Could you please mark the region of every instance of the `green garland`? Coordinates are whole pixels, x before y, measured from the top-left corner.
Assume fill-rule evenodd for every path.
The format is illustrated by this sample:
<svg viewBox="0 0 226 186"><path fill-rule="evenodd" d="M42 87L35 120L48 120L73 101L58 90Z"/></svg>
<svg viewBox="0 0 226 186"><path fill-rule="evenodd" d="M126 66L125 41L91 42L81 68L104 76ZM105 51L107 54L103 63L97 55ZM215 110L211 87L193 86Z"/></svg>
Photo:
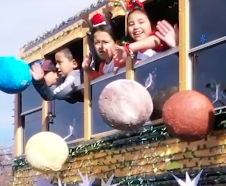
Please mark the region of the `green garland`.
<svg viewBox="0 0 226 186"><path fill-rule="evenodd" d="M73 158L73 157L77 157L86 155L92 152L98 152L102 150L113 149L118 149L122 147L129 147L147 143L164 141L167 139L173 138L166 132L166 128L163 124L159 126L155 125L156 126L150 126L144 127L141 129L137 131L129 132L125 132L107 137L103 138L102 140L94 141L89 142L84 144L69 148L69 156ZM12 166L14 171L28 166L28 164L25 158L26 157L19 157L14 160Z"/></svg>
<svg viewBox="0 0 226 186"><path fill-rule="evenodd" d="M146 186L178 186L178 184L173 177L171 172L170 172L160 175L150 175L142 176L124 177L118 178L120 177L115 177L112 184L115 183L120 183L120 186L141 186L139 185ZM222 185L220 184L225 185L226 183L226 178L225 180L226 172L226 167L212 168L208 168L206 167L203 172L201 176L201 178L199 184L204 186L205 185L216 185L214 184ZM173 174L182 179L185 180L185 171L177 170L173 170ZM189 170L188 172L191 177L192 178L196 176L200 170ZM69 183L71 184L67 184L64 186L79 186L79 183ZM100 185L100 180L97 179L93 185ZM56 183L52 181L53 186L58 184L54 184Z"/></svg>
<svg viewBox="0 0 226 186"><path fill-rule="evenodd" d="M127 177L121 178L115 178L113 179L113 183L120 183L120 186L171 186L178 186L178 184L174 178L173 177L171 172L160 175L151 175L142 177L142 176ZM199 185L209 185L220 184L225 185L226 183L226 178L225 180L226 172L226 167L220 167L222 168L218 168L210 169L206 168L203 172L200 180ZM173 174L182 179L185 180L185 177L186 171L175 170L174 169ZM191 171L193 170L189 171L189 174L192 178L196 176L200 170ZM66 186L79 186L79 184L77 183L74 183L70 184L66 184ZM100 180L96 180L94 184L95 185L100 185Z"/></svg>
<svg viewBox="0 0 226 186"><path fill-rule="evenodd" d="M73 158L74 157L76 157L83 156L92 152L98 152L102 150L113 149L115 149L125 147L129 147L147 143L158 142L160 143L168 139L172 139L172 137L168 134L165 126L163 125L155 125L153 126L146 126L137 131L129 132L122 132L122 133L106 137L101 140L96 141L92 141L73 147L69 148L69 156ZM21 156L14 159L12 167L14 171L28 166L28 164L25 158L26 157ZM223 112L217 116L215 126L215 130L222 129L226 128L226 126L225 122L220 119L224 119L220 117L222 117L225 113Z"/></svg>
<svg viewBox="0 0 226 186"><path fill-rule="evenodd" d="M124 177L118 178L120 177L115 177L112 184L117 183L118 183L122 186L141 186L139 185L146 186L178 186L178 184L172 175L173 174L178 177L184 180L186 179L185 177L186 171L176 170L174 170L173 173L172 172L168 172L164 174L158 175L135 176L131 177ZM226 183L226 178L225 180L226 172L226 167L212 168L205 167L201 176L201 178L199 182L200 185L212 185L216 184L221 185L219 184L225 185ZM196 176L199 173L201 169L197 170L189 170L189 172L188 172L191 177L192 178ZM79 186L79 183L72 183L71 184L67 184L64 186ZM97 185L99 186L101 181L97 179L93 185ZM53 184L56 182L52 183Z"/></svg>
<svg viewBox="0 0 226 186"><path fill-rule="evenodd" d="M96 141L90 141L81 145L69 148L70 155L69 162L68 161L70 167L70 163L77 161L74 157L80 157L88 154L93 152L106 151L108 151L108 155L114 156L118 154L107 150L113 149L111 150L121 149L119 153L130 151L125 148L128 147L132 148L142 144L147 146L151 143L158 142L160 146L164 146L164 141L172 138L166 131L166 127L163 125L156 125L154 126L146 126L137 131L127 132L122 132L118 134L106 137L104 139ZM119 178L115 178L114 181L116 183L120 182L120 185L128 185L132 186L139 185L175 185L175 181L172 176L169 169L169 172L165 174L154 176L146 176L151 173L144 174L133 177L128 176L128 177ZM205 176L206 177L204 182L207 182L212 184L216 183L220 184L226 182L223 175L226 175L226 168L217 168L213 170L206 167L203 167L206 172L206 174L202 176L202 180ZM17 157L13 162L13 170L23 171L27 171L31 169L26 161L25 157ZM225 122L222 122L224 113L222 111L221 114L217 115L215 126L215 130L225 128ZM187 168L182 166L180 170L173 169L173 173L178 176L178 174L180 178L182 173L181 170ZM195 151L206 147L201 147L197 146L197 149L191 152L192 158L200 158L195 156ZM132 167L137 166L132 162L124 162L127 167ZM67 186L76 186L78 183L70 183L72 184L67 184ZM195 166L199 169L201 169L202 164ZM188 152L188 149L186 149L182 152ZM221 145L223 150L225 145ZM72 172L74 168L70 168ZM179 159L174 161L180 161ZM68 175L69 177L74 175ZM179 140L175 142L176 144ZM108 174L108 172L105 173Z"/></svg>

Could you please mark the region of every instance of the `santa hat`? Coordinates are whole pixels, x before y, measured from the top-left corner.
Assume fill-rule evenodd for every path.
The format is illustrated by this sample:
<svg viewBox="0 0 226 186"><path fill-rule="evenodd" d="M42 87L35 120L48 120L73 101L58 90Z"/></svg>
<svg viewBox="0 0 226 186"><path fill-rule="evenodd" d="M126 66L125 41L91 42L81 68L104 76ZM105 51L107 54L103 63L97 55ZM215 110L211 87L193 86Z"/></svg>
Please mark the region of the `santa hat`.
<svg viewBox="0 0 226 186"><path fill-rule="evenodd" d="M94 15L92 19L93 28L94 27L96 27L100 25L106 25L106 23L104 19L103 15L102 15L98 13Z"/></svg>

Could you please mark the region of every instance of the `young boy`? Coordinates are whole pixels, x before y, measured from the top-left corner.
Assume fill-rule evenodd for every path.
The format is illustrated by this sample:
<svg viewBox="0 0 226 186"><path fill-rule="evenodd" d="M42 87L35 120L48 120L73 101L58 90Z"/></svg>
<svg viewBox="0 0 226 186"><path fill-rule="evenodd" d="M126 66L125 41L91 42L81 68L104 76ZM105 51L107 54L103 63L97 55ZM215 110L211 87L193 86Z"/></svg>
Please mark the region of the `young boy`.
<svg viewBox="0 0 226 186"><path fill-rule="evenodd" d="M46 83L48 87L53 87L57 85L59 80L59 78L56 66L55 65L51 60L47 59L43 61L42 65L42 69L44 73L44 78Z"/></svg>
<svg viewBox="0 0 226 186"><path fill-rule="evenodd" d="M31 71L31 72L33 76L33 82L34 86L44 100L49 101L56 99L61 100L65 100L70 103L74 103L78 101L83 103L83 97L84 99L82 88L83 90L82 81L82 75L80 69L77 69L78 65L78 62L73 58L72 54L68 48L62 48L57 51L55 55L56 65L56 67L58 71L58 75L63 78L64 78L64 82L54 88L49 87L46 82L44 76L45 75L41 65L37 64L37 63L32 66Z"/></svg>

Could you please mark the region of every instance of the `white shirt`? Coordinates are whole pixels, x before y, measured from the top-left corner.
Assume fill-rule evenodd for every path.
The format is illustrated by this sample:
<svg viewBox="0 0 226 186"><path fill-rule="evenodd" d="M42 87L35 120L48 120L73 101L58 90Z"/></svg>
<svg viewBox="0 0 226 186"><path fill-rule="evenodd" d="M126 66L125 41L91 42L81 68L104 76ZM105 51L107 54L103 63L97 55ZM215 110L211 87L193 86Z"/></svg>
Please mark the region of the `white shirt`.
<svg viewBox="0 0 226 186"><path fill-rule="evenodd" d="M103 67L103 73L106 74L113 72L114 68L114 61L112 60L111 62L107 64L105 63Z"/></svg>
<svg viewBox="0 0 226 186"><path fill-rule="evenodd" d="M157 54L157 52L151 49L148 49L144 52L140 52L140 50L137 54L137 59L139 60L143 60L153 56L156 54Z"/></svg>

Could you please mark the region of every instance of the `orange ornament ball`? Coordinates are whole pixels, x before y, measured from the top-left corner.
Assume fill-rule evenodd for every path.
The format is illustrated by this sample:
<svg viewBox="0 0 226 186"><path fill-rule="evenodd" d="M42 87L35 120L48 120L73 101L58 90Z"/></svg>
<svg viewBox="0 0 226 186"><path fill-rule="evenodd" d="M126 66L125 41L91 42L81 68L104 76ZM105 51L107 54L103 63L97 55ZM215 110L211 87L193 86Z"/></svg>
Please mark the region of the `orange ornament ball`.
<svg viewBox="0 0 226 186"><path fill-rule="evenodd" d="M169 98L166 102L163 107L163 120L170 134L184 141L191 142L200 140L206 137L212 130L215 119L215 112L214 107L210 100L204 95L196 91L192 90L188 90L182 91L176 93Z"/></svg>

